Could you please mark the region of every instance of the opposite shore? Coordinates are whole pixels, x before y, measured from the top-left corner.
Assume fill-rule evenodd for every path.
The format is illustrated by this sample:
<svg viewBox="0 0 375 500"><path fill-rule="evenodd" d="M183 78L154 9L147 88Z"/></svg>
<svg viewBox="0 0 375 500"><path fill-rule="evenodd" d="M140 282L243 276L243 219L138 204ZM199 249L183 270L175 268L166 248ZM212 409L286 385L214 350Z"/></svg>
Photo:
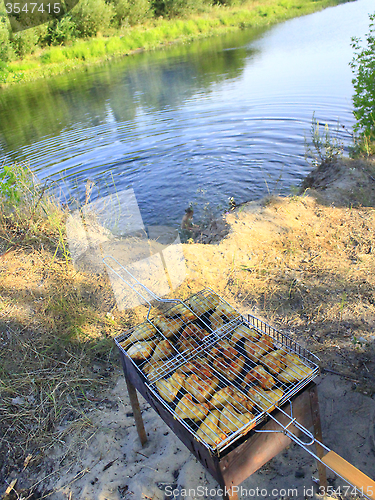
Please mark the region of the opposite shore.
<svg viewBox="0 0 375 500"><path fill-rule="evenodd" d="M236 7L214 6L208 12L183 18L165 19L161 18L150 20L145 23L131 27L113 36L99 36L87 39L78 39L69 45L48 46L31 55L25 56L23 59L0 64L0 87L22 82L27 82L69 72L73 70L104 62L114 58L129 55L146 50L155 50L166 46L172 43L187 43L196 39L212 36L218 36L225 33L246 28L262 28L289 19L312 13L330 6L334 6L345 2L345 0L266 0L261 3L257 2L249 2Z"/></svg>

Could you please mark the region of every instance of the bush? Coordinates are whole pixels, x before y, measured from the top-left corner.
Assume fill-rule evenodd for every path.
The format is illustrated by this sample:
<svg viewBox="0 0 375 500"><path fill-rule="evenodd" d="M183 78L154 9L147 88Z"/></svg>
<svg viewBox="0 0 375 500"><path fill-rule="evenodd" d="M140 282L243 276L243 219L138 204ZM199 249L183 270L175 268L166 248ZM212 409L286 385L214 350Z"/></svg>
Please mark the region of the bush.
<svg viewBox="0 0 375 500"><path fill-rule="evenodd" d="M375 24L375 13L370 16L370 30L366 37L366 45L362 46L362 40L358 38L352 38L352 46L355 50L355 54L351 63L351 67L354 74L353 82L355 93L353 97L354 109L354 114L357 123L353 129L360 134L360 138L367 143L375 141Z"/></svg>
<svg viewBox="0 0 375 500"><path fill-rule="evenodd" d="M146 19L151 16L151 5L149 0L114 0L114 4L116 12L116 18L120 26L128 24L132 26L140 23Z"/></svg>
<svg viewBox="0 0 375 500"><path fill-rule="evenodd" d="M153 5L154 10L156 15L162 15L168 17L184 16L190 12L193 12L199 9L208 3L207 1L203 0L154 0Z"/></svg>
<svg viewBox="0 0 375 500"><path fill-rule="evenodd" d="M0 61L8 62L15 58L15 52L11 44L10 39L10 34L8 21L5 16L0 16Z"/></svg>
<svg viewBox="0 0 375 500"><path fill-rule="evenodd" d="M22 58L29 54L33 53L37 46L39 38L38 32L36 28L31 28L24 31L12 34L10 39L13 48L18 57Z"/></svg>
<svg viewBox="0 0 375 500"><path fill-rule="evenodd" d="M71 17L76 27L77 36L84 37L96 36L98 32L109 28L111 22L115 15L115 10L113 6L108 4L103 0L80 0L78 4L71 12Z"/></svg>
<svg viewBox="0 0 375 500"><path fill-rule="evenodd" d="M71 18L69 14L59 19L54 21L50 23L48 27L47 40L49 45L60 45L75 39L75 32L76 28L75 24Z"/></svg>

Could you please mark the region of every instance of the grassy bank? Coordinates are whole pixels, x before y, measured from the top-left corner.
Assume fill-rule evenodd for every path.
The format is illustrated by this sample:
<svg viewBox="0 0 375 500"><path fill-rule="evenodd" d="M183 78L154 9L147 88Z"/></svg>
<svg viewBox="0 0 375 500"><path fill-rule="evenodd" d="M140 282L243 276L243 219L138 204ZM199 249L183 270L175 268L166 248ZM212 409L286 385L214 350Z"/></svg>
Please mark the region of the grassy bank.
<svg viewBox="0 0 375 500"><path fill-rule="evenodd" d="M67 72L86 65L97 63L116 57L132 54L140 50L153 50L175 42L187 42L201 37L214 36L230 31L253 27L262 27L299 16L308 14L343 2L343 0L263 0L249 2L237 7L214 6L199 16L193 16L182 19L158 19L130 28L116 35L108 37L98 37L85 40L78 40L68 46L56 46L46 48L36 54L0 66L0 84L4 85L30 81Z"/></svg>

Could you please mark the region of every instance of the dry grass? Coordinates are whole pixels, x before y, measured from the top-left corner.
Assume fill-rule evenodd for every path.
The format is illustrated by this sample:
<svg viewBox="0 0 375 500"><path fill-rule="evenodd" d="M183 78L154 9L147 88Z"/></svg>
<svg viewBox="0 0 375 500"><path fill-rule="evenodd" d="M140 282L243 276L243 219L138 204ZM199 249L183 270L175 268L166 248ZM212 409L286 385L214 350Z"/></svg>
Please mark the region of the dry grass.
<svg viewBox="0 0 375 500"><path fill-rule="evenodd" d="M323 366L340 371L362 381L370 393L375 391L374 327L375 323L375 250L375 212L373 208L336 208L319 205L313 198L305 197L271 198L265 206L257 208L249 206L226 217L232 228L230 235L218 245L186 245L185 252L195 289L206 284L225 296L245 312L253 311L270 321L290 330L296 337L321 356Z"/></svg>
<svg viewBox="0 0 375 500"><path fill-rule="evenodd" d="M19 169L17 187L22 196L15 202L3 197L0 225L1 250L0 263L0 373L0 480L4 479L14 465L21 466L27 455L32 454L34 464L45 450L63 439L65 433L79 421L81 429L90 429L88 411L94 407L103 384L108 385L113 367L112 361L113 349L112 337L139 320L135 313L120 313L113 309L115 304L110 285L105 277L76 272L71 264L65 239L64 223L67 213L45 194L45 189L36 185L24 169Z"/></svg>

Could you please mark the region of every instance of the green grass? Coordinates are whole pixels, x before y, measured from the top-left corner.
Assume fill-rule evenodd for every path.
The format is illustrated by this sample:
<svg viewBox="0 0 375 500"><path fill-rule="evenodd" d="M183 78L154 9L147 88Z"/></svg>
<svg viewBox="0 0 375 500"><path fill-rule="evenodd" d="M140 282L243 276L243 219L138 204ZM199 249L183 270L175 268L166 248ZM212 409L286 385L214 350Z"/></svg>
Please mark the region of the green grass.
<svg viewBox="0 0 375 500"><path fill-rule="evenodd" d="M15 61L0 67L0 85L30 81L67 72L73 69L89 64L98 63L112 58L130 54L138 50L153 50L173 42L186 42L199 38L218 35L228 32L249 27L262 27L295 17L311 13L327 7L343 3L344 0L263 0L262 4L253 0L238 7L214 7L207 13L203 13L200 17L192 15L189 19L155 20L129 29L125 34L84 40L78 40L69 46L55 47L46 48L41 54L31 56L21 61Z"/></svg>

